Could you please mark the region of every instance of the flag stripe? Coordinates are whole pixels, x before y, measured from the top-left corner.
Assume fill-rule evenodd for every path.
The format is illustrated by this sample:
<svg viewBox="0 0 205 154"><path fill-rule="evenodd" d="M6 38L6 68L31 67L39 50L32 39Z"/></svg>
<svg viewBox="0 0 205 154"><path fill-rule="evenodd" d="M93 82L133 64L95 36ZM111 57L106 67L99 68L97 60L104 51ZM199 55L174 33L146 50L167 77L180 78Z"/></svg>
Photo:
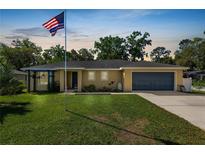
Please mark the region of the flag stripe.
<svg viewBox="0 0 205 154"><path fill-rule="evenodd" d="M54 22L44 28L49 29L50 29L55 26L58 25L58 21L56 21Z"/></svg>
<svg viewBox="0 0 205 154"><path fill-rule="evenodd" d="M47 22L43 24L43 26L47 26L48 25L54 21L57 21L55 20L57 19L53 18Z"/></svg>
<svg viewBox="0 0 205 154"><path fill-rule="evenodd" d="M56 31L56 30L64 28L64 25L59 25L49 30L51 32Z"/></svg>
<svg viewBox="0 0 205 154"><path fill-rule="evenodd" d="M58 21L56 19L54 20L48 24L47 23L44 27L46 28L50 26L52 24Z"/></svg>
<svg viewBox="0 0 205 154"><path fill-rule="evenodd" d="M49 31L51 34L51 36L54 36L57 32L59 29L63 29L64 27L64 12L62 12L62 13L51 19L42 25L45 29L49 30Z"/></svg>

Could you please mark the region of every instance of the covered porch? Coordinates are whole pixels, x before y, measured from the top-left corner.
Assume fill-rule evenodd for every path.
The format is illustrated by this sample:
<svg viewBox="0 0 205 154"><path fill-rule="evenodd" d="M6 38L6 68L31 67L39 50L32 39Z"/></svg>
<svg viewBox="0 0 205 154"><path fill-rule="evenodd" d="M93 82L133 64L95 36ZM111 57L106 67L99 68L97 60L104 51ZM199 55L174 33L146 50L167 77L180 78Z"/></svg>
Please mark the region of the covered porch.
<svg viewBox="0 0 205 154"><path fill-rule="evenodd" d="M80 70L68 70L66 71L67 75L67 79L65 79L65 70L28 70L28 75L27 86L28 92L32 92L30 91L37 92L45 91L54 92L63 92L65 91L65 87L67 87L67 91L81 91L82 83L82 71Z"/></svg>

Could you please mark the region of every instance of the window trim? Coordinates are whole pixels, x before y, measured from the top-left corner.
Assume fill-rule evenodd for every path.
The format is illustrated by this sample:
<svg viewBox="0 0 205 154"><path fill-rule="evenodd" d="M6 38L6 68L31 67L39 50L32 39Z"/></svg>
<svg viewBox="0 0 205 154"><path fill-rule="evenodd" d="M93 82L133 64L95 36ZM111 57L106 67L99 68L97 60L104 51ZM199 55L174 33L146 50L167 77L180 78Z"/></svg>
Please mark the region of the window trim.
<svg viewBox="0 0 205 154"><path fill-rule="evenodd" d="M101 81L108 81L109 80L109 76L108 71L101 71ZM106 73L106 77L107 78L103 78L103 75L105 75L104 73Z"/></svg>
<svg viewBox="0 0 205 154"><path fill-rule="evenodd" d="M88 71L88 81L95 81L96 79L96 75L95 71ZM93 73L93 78L90 78L90 73Z"/></svg>

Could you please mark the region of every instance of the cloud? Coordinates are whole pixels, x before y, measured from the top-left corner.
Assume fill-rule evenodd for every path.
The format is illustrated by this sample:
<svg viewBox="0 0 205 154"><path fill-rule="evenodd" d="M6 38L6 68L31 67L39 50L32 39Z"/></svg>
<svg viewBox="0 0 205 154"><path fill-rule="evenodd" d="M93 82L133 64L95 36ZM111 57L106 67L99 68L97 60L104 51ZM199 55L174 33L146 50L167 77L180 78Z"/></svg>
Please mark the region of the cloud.
<svg viewBox="0 0 205 154"><path fill-rule="evenodd" d="M19 36L19 34L27 37L49 37L50 35L49 31L40 27L34 27L32 28L25 28L15 29L12 31L14 34L18 34ZM86 38L89 36L87 35L82 33L76 30L68 29L67 30L67 35L69 35L69 37L76 38ZM64 31L60 30L59 30L56 35L59 37L64 37Z"/></svg>
<svg viewBox="0 0 205 154"><path fill-rule="evenodd" d="M67 31L67 36L68 34L69 38L78 39L85 38L89 37L89 35L82 33L81 30L77 29L72 28L74 29L72 29L68 28Z"/></svg>
<svg viewBox="0 0 205 154"><path fill-rule="evenodd" d="M13 40L20 39L26 39L28 37L22 36L18 35L20 36L16 35L7 35L9 36L4 36L5 39L9 39Z"/></svg>
<svg viewBox="0 0 205 154"><path fill-rule="evenodd" d="M15 34L19 34L30 37L31 36L47 37L49 36L49 33L45 30L42 28L38 27L35 27L31 28L26 28L14 29L12 32Z"/></svg>
<svg viewBox="0 0 205 154"><path fill-rule="evenodd" d="M151 15L162 15L160 14L167 12L163 10L164 11L159 10L155 10L147 9L149 10L139 9L125 9L125 10L120 9L118 10L100 10L97 14L98 18L114 20L114 19L116 20L117 19L122 20L120 19L124 20L125 19L138 18Z"/></svg>

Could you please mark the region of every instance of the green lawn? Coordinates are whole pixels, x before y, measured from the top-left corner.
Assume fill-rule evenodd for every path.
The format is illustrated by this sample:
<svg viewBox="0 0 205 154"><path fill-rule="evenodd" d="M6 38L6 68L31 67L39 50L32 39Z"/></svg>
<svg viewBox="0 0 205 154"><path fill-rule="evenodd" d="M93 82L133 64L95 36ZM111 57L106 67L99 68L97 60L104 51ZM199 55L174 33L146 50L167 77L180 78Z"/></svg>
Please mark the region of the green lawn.
<svg viewBox="0 0 205 154"><path fill-rule="evenodd" d="M205 91L195 90L194 90L190 93L194 94L198 94L205 95Z"/></svg>
<svg viewBox="0 0 205 154"><path fill-rule="evenodd" d="M0 123L0 144L205 144L205 132L194 126L182 119L157 107L144 99L136 95L67 95L66 97L62 94L44 94L40 95L28 94L24 94L16 96L0 96L0 108L1 112Z"/></svg>

